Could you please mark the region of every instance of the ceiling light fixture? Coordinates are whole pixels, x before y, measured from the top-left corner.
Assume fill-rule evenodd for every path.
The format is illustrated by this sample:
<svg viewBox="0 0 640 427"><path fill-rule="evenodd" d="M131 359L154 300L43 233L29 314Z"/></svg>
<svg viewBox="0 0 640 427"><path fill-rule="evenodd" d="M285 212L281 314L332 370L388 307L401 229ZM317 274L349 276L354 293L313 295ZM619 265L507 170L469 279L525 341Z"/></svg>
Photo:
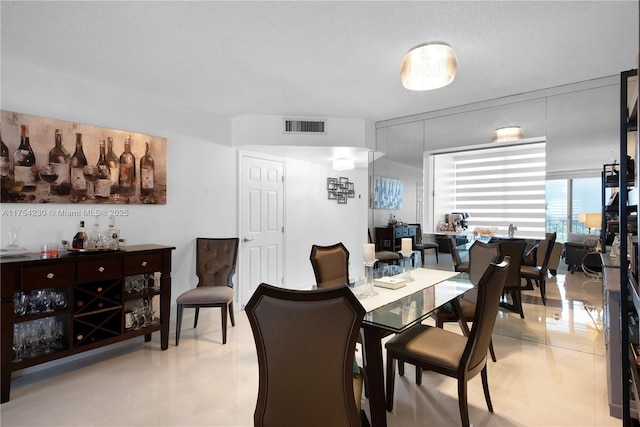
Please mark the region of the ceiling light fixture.
<svg viewBox="0 0 640 427"><path fill-rule="evenodd" d="M333 169L339 171L351 170L355 168L354 160L345 158L339 158L341 159L337 159L333 160Z"/></svg>
<svg viewBox="0 0 640 427"><path fill-rule="evenodd" d="M524 137L524 132L522 128L518 126L507 126L509 127L504 127L494 130L492 137L492 142L504 142L518 140Z"/></svg>
<svg viewBox="0 0 640 427"><path fill-rule="evenodd" d="M454 51L449 45L442 43L426 43L417 46L410 50L403 59L401 70L401 78L403 86L407 89L417 91L431 90L443 87L449 84L454 80L457 70L457 59Z"/></svg>

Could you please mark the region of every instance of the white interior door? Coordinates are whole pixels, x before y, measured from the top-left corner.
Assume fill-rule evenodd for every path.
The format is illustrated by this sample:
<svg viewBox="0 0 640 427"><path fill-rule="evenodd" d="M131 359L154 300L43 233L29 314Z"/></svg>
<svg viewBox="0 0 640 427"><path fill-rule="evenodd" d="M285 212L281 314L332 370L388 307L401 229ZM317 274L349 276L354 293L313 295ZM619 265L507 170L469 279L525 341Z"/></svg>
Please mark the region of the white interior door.
<svg viewBox="0 0 640 427"><path fill-rule="evenodd" d="M283 218L284 206L284 184L283 177L284 163L281 161L263 158L247 154L242 154L240 160L241 181L240 210L241 215L240 246L240 275L239 279L240 295L240 307L244 307L259 284L263 282L273 285L280 286L284 284L284 222Z"/></svg>

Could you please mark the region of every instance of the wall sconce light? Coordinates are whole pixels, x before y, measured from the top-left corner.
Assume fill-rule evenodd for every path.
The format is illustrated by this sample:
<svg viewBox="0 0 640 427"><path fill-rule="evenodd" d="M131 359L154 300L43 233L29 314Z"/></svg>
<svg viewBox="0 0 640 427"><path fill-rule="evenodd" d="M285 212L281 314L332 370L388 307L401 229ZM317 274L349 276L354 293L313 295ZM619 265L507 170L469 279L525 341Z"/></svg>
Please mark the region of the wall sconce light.
<svg viewBox="0 0 640 427"><path fill-rule="evenodd" d="M332 166L334 170L340 171L351 170L355 168L354 160L346 158L341 158L333 160Z"/></svg>
<svg viewBox="0 0 640 427"><path fill-rule="evenodd" d="M354 182L348 182L348 178L344 177L336 178L331 178L327 178L327 182L328 200L337 200L337 204L346 204L348 198L355 198Z"/></svg>
<svg viewBox="0 0 640 427"><path fill-rule="evenodd" d="M410 50L406 55L403 60L401 68L401 79L403 86L407 89L417 91L431 90L443 87L449 84L454 80L457 70L457 59L454 51L449 45L442 43L426 43L417 46Z"/></svg>
<svg viewBox="0 0 640 427"><path fill-rule="evenodd" d="M524 132L522 128L518 126L507 126L509 127L504 127L494 130L492 137L492 142L504 142L518 140L524 137Z"/></svg>

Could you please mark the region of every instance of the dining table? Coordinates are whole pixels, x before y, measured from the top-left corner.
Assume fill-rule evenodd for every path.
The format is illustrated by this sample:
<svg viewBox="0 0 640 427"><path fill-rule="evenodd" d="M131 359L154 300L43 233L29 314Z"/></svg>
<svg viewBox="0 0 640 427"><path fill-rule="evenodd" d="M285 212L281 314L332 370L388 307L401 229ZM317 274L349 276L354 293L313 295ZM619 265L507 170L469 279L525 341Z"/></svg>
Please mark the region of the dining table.
<svg viewBox="0 0 640 427"><path fill-rule="evenodd" d="M395 265L376 270L374 277L390 277L394 279L405 280L406 285L396 289L374 286L376 295L363 297L363 285L352 288L366 312L362 325L364 344L364 354L371 422L372 427L387 426L386 413L382 339L389 335L400 333L421 322L445 305L450 304L454 311L460 310L457 298L474 287L466 275L450 271L422 268L418 268L405 272L400 272Z"/></svg>

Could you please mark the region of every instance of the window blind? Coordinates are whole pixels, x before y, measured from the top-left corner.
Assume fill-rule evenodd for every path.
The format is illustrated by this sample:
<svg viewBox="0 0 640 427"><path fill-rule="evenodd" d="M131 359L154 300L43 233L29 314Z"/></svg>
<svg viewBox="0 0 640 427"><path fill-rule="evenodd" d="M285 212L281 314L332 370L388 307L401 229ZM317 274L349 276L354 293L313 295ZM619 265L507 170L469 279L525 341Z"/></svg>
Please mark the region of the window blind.
<svg viewBox="0 0 640 427"><path fill-rule="evenodd" d="M454 170L455 212L465 212L469 213L468 224L470 230L487 227L497 228L497 234L506 234L510 223L517 226L517 234L525 236L544 237L545 229L545 157L546 145L543 141L535 143L474 150L454 153Z"/></svg>

